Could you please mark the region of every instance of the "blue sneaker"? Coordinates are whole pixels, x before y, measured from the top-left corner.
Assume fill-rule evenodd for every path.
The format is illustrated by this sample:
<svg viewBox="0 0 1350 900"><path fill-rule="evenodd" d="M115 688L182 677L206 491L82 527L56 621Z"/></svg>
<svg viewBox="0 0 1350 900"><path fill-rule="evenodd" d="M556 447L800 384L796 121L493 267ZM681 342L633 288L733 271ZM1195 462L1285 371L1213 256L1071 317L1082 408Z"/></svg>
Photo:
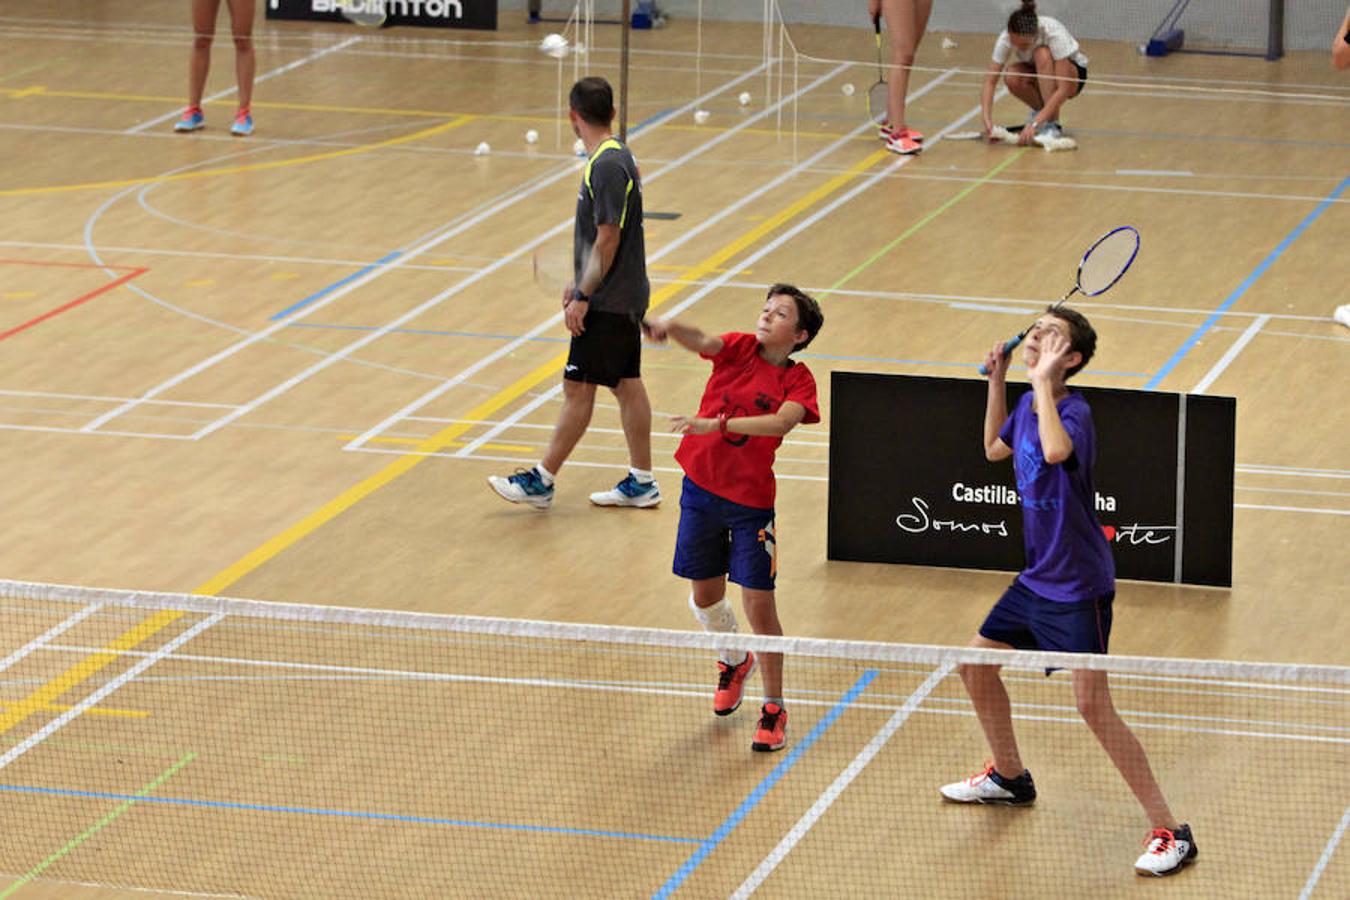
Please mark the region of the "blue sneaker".
<svg viewBox="0 0 1350 900"><path fill-rule="evenodd" d="M249 136L253 131L253 121L249 110L243 109L238 112L231 128L231 133L236 136Z"/></svg>
<svg viewBox="0 0 1350 900"><path fill-rule="evenodd" d="M174 132L190 132L202 129L204 126L204 115L201 109L197 107L191 107L186 109L182 116L174 125Z"/></svg>
<svg viewBox="0 0 1350 900"><path fill-rule="evenodd" d="M512 503L525 503L539 509L546 509L550 507L554 496L554 487L545 485L537 470L532 467L528 469L519 469L512 475L507 477L491 476L487 479L489 484L498 495Z"/></svg>
<svg viewBox="0 0 1350 900"><path fill-rule="evenodd" d="M590 503L600 506L616 506L642 508L654 507L662 501L656 481L641 483L630 473L611 490L590 494Z"/></svg>

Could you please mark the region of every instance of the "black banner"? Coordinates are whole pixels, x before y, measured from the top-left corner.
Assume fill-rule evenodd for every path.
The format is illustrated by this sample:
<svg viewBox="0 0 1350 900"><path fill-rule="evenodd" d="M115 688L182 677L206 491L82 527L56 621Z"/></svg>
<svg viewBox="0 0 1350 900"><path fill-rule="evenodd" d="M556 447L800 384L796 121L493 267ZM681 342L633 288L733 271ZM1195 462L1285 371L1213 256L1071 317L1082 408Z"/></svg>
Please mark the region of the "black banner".
<svg viewBox="0 0 1350 900"><path fill-rule="evenodd" d="M831 388L828 533L829 559L899 563L1016 571L1023 567L1022 518L1011 460L992 464L984 458L982 438L987 385L981 380L833 372ZM1231 586L1231 569L1236 402L1233 398L1181 395L1147 391L1075 387L1091 405L1099 453L1094 473L1097 516L1113 548L1119 578ZM1009 411L1029 385L1008 385Z"/></svg>
<svg viewBox="0 0 1350 900"><path fill-rule="evenodd" d="M405 25L421 27L497 30L497 0L265 0L267 19L278 19L333 21L346 21L341 12L344 3L352 3L354 13L373 12L383 7L389 25Z"/></svg>

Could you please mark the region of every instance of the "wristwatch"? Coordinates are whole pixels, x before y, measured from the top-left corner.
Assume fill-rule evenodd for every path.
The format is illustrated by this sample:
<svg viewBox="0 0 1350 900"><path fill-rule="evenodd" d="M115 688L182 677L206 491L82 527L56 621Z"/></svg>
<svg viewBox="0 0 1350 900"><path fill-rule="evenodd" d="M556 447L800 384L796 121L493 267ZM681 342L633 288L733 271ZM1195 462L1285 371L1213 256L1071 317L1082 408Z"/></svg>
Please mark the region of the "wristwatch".
<svg viewBox="0 0 1350 900"><path fill-rule="evenodd" d="M577 288L574 288L573 293L573 301L589 302L590 297Z"/></svg>

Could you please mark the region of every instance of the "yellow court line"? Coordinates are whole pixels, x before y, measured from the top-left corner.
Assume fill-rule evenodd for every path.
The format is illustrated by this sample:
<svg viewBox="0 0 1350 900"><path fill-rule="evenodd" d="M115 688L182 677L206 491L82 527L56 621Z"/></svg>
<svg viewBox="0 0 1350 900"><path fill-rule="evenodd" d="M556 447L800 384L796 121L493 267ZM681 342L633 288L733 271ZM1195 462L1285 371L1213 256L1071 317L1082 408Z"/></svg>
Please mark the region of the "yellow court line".
<svg viewBox="0 0 1350 900"><path fill-rule="evenodd" d="M167 175L131 179L29 188L0 190L0 196L14 196L59 193L95 189L117 188L148 184L165 183L295 166L325 160L356 155L418 140L451 130L474 120L475 116L465 115L448 122L406 135L366 145L294 158Z"/></svg>
<svg viewBox="0 0 1350 900"><path fill-rule="evenodd" d="M431 110L415 108L390 108L253 100L250 108L261 110L276 110L432 118L445 118L450 116L469 115L446 110ZM104 102L138 102L173 105L181 105L182 97L85 91L52 91L40 85L28 88L0 88L0 94L14 98L38 96L65 99L80 99ZM557 117L501 113L473 114L476 119L495 121L524 122L545 126L558 123ZM667 121L661 125L663 129L707 134L727 130L707 125L682 124ZM791 131L787 129L765 128L745 128L739 133L766 136L780 136ZM794 133L799 137L838 139L840 134L799 130ZM230 99L205 101L203 105L234 107L237 101ZM854 140L871 141L871 136L862 135Z"/></svg>
<svg viewBox="0 0 1350 900"><path fill-rule="evenodd" d="M106 716L122 718L147 718L150 714L148 710L129 710L109 708L92 707L85 711L88 715L101 716ZM66 712L75 707L69 705L49 704L41 708L45 711ZM7 707L9 703L0 703L0 707Z"/></svg>
<svg viewBox="0 0 1350 900"><path fill-rule="evenodd" d="M419 442L415 448L277 534L199 586L195 593L210 595L219 593L382 487L404 475L437 451L458 443L466 432L558 373L568 357L565 351L539 366L469 412L464 419ZM0 714L0 736L69 690L121 657L119 651L130 649L184 616L182 611L165 610L155 613L128 630L98 652L77 663ZM886 151L878 151L794 201L688 270L653 294L651 308L655 308L672 298L686 284L704 277L784 223L836 191L887 156Z"/></svg>
<svg viewBox="0 0 1350 900"><path fill-rule="evenodd" d="M366 478L268 540L206 582L197 592L215 594L244 577L358 503L366 497L405 474L434 453L452 445L471 429L557 374L565 364L568 354L564 351L536 368L467 413L460 421L425 439L409 454L398 458L383 469ZM653 310L667 301L686 285L713 271L762 237L859 176L889 154L882 150L873 153L857 164L804 195L668 283L652 295L650 306Z"/></svg>
<svg viewBox="0 0 1350 900"><path fill-rule="evenodd" d="M0 715L0 735L4 734L37 712L47 708L65 692L91 677L111 663L120 659L122 651L130 650L182 617L182 611L164 610L151 615L104 646L101 652L94 653L70 667L64 672L35 689L26 697L9 705L8 709Z"/></svg>

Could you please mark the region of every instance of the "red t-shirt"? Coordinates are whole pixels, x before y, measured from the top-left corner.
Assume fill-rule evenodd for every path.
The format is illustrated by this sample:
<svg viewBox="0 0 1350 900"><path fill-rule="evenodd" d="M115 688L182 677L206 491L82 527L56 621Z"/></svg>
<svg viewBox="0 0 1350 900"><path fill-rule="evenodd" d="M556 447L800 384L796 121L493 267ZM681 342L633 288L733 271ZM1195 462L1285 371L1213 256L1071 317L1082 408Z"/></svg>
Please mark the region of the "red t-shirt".
<svg viewBox="0 0 1350 900"><path fill-rule="evenodd" d="M724 346L716 356L703 356L714 363L698 412L699 417L716 418L725 412L729 418L751 417L776 413L785 401L794 401L805 407L804 425L820 422L815 381L806 365L792 361L786 366L775 366L759 356L759 342L754 334L730 333L721 336ZM751 508L770 509L774 506L776 484L771 466L782 438L715 432L701 435L686 434L675 453L687 476L698 486L725 499Z"/></svg>

